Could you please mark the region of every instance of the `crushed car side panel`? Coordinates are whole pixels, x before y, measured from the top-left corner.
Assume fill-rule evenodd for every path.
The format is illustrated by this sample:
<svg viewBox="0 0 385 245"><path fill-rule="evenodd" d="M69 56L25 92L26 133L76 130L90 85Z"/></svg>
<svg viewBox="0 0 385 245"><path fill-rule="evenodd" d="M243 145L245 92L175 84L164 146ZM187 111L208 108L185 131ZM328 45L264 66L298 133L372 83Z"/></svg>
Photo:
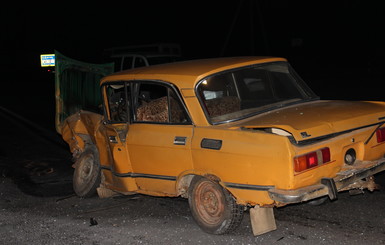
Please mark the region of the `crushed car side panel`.
<svg viewBox="0 0 385 245"><path fill-rule="evenodd" d="M85 150L87 144L96 144L97 140L96 137L103 117L98 114L86 111L80 111L70 116L65 120L63 124L61 133L62 137L70 146L70 150L73 154L75 158Z"/></svg>
<svg viewBox="0 0 385 245"><path fill-rule="evenodd" d="M126 184L120 180L117 180L111 173L111 171L103 171L103 169L109 169L116 168L115 162L119 162L120 155L114 153L118 152L118 148L111 150L108 140L108 129L103 123L103 116L98 114L86 111L81 111L73 115L72 115L65 120L62 129L62 137L68 144L75 160L84 152L88 145L95 145L98 151L103 176L102 177L102 184L118 191L124 192L129 191L128 187L133 185L131 182Z"/></svg>

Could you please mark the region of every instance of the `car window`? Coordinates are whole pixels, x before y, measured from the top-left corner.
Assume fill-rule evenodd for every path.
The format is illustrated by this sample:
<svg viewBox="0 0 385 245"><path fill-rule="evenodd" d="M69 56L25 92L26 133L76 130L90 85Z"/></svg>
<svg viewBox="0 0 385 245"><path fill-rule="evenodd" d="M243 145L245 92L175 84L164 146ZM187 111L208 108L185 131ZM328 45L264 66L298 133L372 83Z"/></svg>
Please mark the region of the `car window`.
<svg viewBox="0 0 385 245"><path fill-rule="evenodd" d="M121 83L108 84L105 86L105 90L107 97L108 103L109 117L109 121L114 122L127 122L129 118L129 101L131 100L127 100L127 94L129 94L129 87L126 87L124 83L120 82Z"/></svg>
<svg viewBox="0 0 385 245"><path fill-rule="evenodd" d="M253 66L249 66L216 74L206 78L199 82L196 91L202 105L202 108L205 112L210 122L215 124L242 119L262 112L294 103L298 103L316 98L312 91L304 84L286 62L277 62L268 64Z"/></svg>
<svg viewBox="0 0 385 245"><path fill-rule="evenodd" d="M177 124L185 124L191 122L185 109L182 103L174 90L169 86L161 84L141 82L136 85L136 89L135 104L136 104L134 113L136 122L170 123Z"/></svg>

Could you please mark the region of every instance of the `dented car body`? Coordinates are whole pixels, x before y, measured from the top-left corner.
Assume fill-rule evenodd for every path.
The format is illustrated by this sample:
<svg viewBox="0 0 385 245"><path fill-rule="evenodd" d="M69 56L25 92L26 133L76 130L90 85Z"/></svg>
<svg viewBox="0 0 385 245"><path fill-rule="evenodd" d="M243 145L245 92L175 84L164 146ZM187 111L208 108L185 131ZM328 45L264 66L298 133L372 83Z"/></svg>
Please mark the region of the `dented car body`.
<svg viewBox="0 0 385 245"><path fill-rule="evenodd" d="M331 199L337 199L338 192L354 189L376 189L373 175L385 170L385 102L333 101L320 100L297 75L284 58L267 57L234 57L180 62L133 69L106 76L101 81L104 115L81 110L56 127L69 145L75 159L74 190L80 196L88 196L97 191L101 197L115 193L126 194L139 193L157 196L180 196L188 198L192 214L195 220L204 231L216 234L223 234L236 228L246 208L250 208L254 234L259 235L276 228L272 208L316 199L327 196Z"/></svg>

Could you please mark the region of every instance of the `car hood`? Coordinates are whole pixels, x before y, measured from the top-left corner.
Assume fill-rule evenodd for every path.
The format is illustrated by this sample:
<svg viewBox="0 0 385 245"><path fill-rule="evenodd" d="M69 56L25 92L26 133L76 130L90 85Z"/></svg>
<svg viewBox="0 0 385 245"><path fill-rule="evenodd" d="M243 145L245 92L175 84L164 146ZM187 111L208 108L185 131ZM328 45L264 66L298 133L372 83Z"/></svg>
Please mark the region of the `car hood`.
<svg viewBox="0 0 385 245"><path fill-rule="evenodd" d="M244 128L275 128L282 129L290 133L294 137L297 142L345 132L360 128L385 122L385 102L349 101L338 101L318 100L316 101L308 102L278 109L255 116L246 121L244 121L237 126Z"/></svg>

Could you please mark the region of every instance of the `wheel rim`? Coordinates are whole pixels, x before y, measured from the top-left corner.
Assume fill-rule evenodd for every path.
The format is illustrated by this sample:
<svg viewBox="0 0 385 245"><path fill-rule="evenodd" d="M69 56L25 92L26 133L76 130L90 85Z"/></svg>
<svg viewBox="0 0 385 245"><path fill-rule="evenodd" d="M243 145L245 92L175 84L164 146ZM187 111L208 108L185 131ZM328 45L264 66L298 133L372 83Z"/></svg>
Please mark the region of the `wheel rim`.
<svg viewBox="0 0 385 245"><path fill-rule="evenodd" d="M195 199L196 201L196 207L200 217L204 220L203 221L210 225L214 225L219 223L223 218L223 214L225 209L224 202L224 198L221 190L216 187L214 183L208 181L204 181L197 186Z"/></svg>
<svg viewBox="0 0 385 245"><path fill-rule="evenodd" d="M81 182L87 182L90 178L92 174L94 165L93 157L89 155L90 156L85 157L82 161L80 165L81 167L79 173Z"/></svg>

